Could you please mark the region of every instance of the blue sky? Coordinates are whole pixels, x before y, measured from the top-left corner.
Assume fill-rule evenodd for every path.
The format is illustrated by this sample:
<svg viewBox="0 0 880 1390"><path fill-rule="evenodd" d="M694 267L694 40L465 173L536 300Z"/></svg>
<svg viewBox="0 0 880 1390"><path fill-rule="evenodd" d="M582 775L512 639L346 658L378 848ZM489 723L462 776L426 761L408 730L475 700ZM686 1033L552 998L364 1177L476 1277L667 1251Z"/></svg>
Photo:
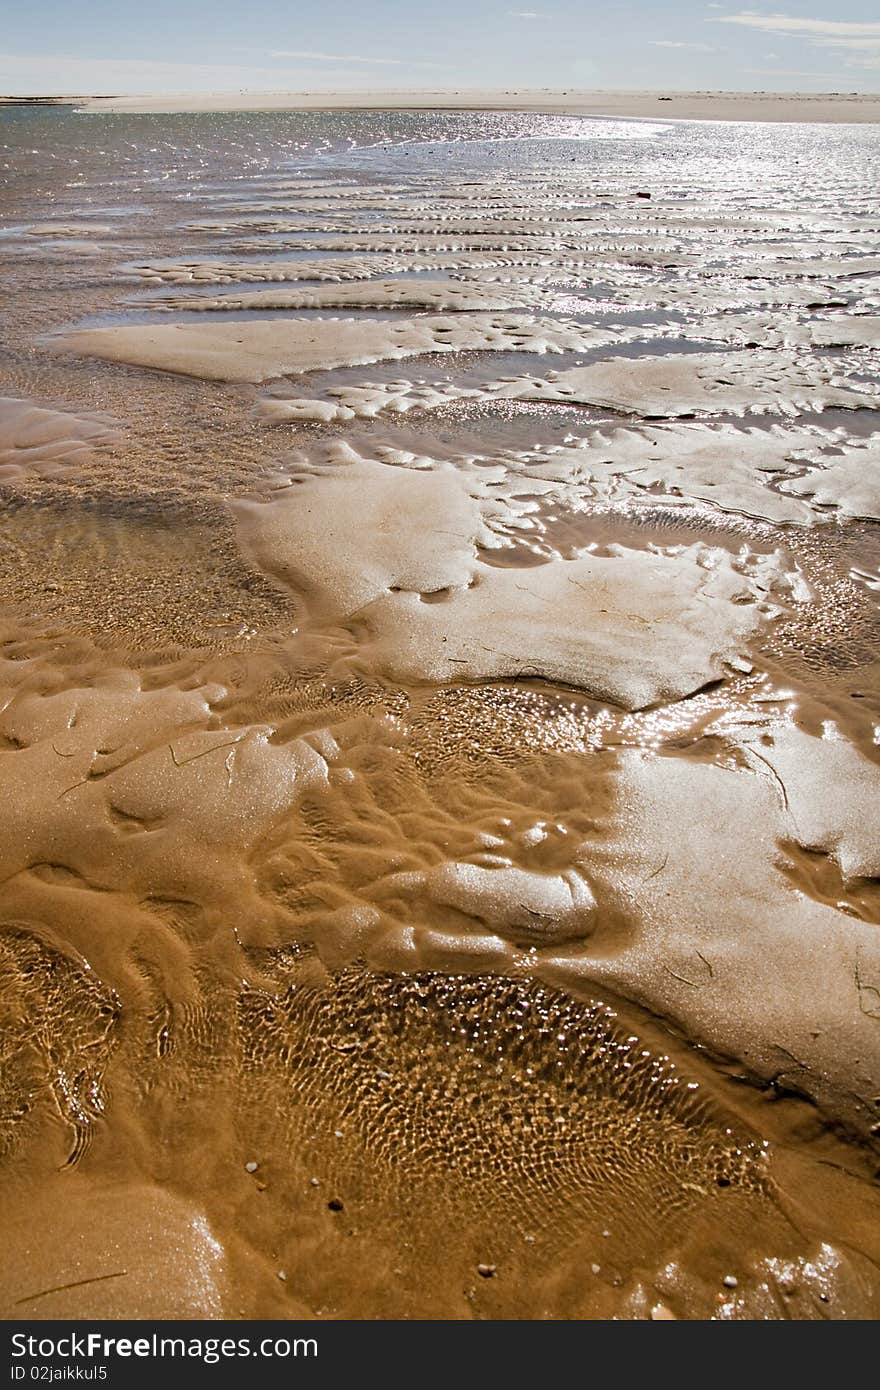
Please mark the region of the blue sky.
<svg viewBox="0 0 880 1390"><path fill-rule="evenodd" d="M880 91L880 13L876 0L774 4L745 8L702 0L534 0L459 0L141 0L38 0L8 9L0 36L0 92L27 94L44 92L101 93L304 90L543 88L789 90Z"/></svg>

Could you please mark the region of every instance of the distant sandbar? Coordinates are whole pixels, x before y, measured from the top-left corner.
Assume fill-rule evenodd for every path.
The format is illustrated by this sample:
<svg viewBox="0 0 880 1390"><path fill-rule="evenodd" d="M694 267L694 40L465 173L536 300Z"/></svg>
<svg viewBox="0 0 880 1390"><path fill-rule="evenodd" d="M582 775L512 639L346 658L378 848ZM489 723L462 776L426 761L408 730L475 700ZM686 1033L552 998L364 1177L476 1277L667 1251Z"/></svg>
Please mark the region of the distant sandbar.
<svg viewBox="0 0 880 1390"><path fill-rule="evenodd" d="M880 93L668 92L505 89L501 90L375 91L359 92L256 92L123 96L0 97L0 105L69 104L87 112L169 113L188 112L372 109L417 110L496 110L618 117L699 120L840 123L880 123Z"/></svg>

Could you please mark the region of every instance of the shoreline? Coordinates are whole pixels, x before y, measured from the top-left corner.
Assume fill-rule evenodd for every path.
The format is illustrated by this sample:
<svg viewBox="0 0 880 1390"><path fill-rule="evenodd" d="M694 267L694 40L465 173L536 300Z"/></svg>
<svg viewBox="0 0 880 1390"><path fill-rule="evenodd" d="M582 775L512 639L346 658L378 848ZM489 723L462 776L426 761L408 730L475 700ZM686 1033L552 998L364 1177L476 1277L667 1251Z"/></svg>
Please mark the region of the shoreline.
<svg viewBox="0 0 880 1390"><path fill-rule="evenodd" d="M38 97L0 96L0 106L20 108L43 106L70 106L87 113L167 114L248 111L418 110L533 112L543 114L594 116L635 119L867 124L880 123L880 93L668 92L507 89L503 91L475 90L328 92L258 92L99 96L63 95Z"/></svg>

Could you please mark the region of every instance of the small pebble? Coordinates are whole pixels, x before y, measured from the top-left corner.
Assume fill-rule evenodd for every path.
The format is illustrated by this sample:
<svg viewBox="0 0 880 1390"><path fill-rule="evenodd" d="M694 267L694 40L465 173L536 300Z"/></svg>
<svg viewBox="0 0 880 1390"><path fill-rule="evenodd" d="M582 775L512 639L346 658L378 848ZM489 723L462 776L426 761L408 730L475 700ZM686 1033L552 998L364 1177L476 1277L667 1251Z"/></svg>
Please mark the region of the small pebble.
<svg viewBox="0 0 880 1390"><path fill-rule="evenodd" d="M310 1185L316 1188L320 1186L320 1180L314 1176L310 1178Z"/></svg>
<svg viewBox="0 0 880 1390"><path fill-rule="evenodd" d="M340 1199L333 1198L327 1203L329 1211L336 1213L343 1211L344 1207L343 1203Z"/></svg>
<svg viewBox="0 0 880 1390"><path fill-rule="evenodd" d="M603 1230L601 1234L602 1234L602 1236L606 1238L610 1237L611 1232L608 1230Z"/></svg>
<svg viewBox="0 0 880 1390"><path fill-rule="evenodd" d="M250 1161L245 1164L245 1171L251 1174L255 1173L258 1169L259 1165L256 1161Z"/></svg>
<svg viewBox="0 0 880 1390"><path fill-rule="evenodd" d="M286 1281L286 1271L280 1270L277 1274L278 1279L281 1281Z"/></svg>
<svg viewBox="0 0 880 1390"><path fill-rule="evenodd" d="M345 1133L341 1130L335 1130L334 1133L334 1137L338 1139L342 1139Z"/></svg>
<svg viewBox="0 0 880 1390"><path fill-rule="evenodd" d="M591 1270L594 1275L598 1275L601 1270L601 1266L594 1262L591 1266Z"/></svg>
<svg viewBox="0 0 880 1390"><path fill-rule="evenodd" d="M482 1263L477 1266L477 1271L480 1276L487 1279L494 1277L497 1268L495 1265L483 1264Z"/></svg>
<svg viewBox="0 0 880 1390"><path fill-rule="evenodd" d="M738 1285L738 1281L736 1277L732 1275L725 1275L722 1282L725 1287L731 1289L735 1289Z"/></svg>

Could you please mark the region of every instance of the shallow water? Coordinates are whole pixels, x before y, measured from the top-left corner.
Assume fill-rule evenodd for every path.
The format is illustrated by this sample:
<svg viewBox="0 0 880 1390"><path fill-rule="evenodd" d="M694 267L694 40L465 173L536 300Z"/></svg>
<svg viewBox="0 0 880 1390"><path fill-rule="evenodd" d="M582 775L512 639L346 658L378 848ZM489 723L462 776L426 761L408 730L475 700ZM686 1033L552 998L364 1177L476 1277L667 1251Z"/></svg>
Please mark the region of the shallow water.
<svg viewBox="0 0 880 1390"><path fill-rule="evenodd" d="M8 109L0 112L3 277L12 291L0 334L0 643L0 769L9 810L0 840L0 1203L10 1231L0 1294L28 1316L867 1318L880 1308L880 1208L874 1174L880 1088L878 915L880 388L876 343L830 351L810 345L810 324L877 312L879 134L876 128L643 122L488 113L292 113L137 116ZM310 343L324 318L352 321L327 333L337 367ZM225 298L277 290L274 306Z"/></svg>

